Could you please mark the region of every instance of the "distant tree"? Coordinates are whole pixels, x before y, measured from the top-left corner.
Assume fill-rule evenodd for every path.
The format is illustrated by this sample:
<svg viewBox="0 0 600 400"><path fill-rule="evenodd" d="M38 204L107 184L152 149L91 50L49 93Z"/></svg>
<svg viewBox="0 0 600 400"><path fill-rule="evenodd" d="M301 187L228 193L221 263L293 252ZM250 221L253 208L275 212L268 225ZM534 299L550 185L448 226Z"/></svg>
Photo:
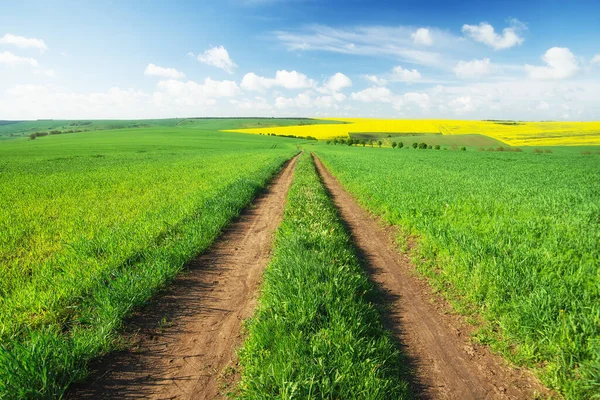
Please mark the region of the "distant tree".
<svg viewBox="0 0 600 400"><path fill-rule="evenodd" d="M347 140L347 144L348 146L352 146L354 144L354 140L351 138Z"/></svg>
<svg viewBox="0 0 600 400"><path fill-rule="evenodd" d="M327 145L330 145L331 143L330 139L329 141L328 139L326 142Z"/></svg>
<svg viewBox="0 0 600 400"><path fill-rule="evenodd" d="M432 145L428 145L427 148L428 149L432 149L433 148Z"/></svg>
<svg viewBox="0 0 600 400"><path fill-rule="evenodd" d="M397 143L394 141L393 142L392 140L391 145L394 150L397 146Z"/></svg>
<svg viewBox="0 0 600 400"><path fill-rule="evenodd" d="M346 144L346 143L345 139L341 138L343 139L339 139L339 143L343 145Z"/></svg>
<svg viewBox="0 0 600 400"><path fill-rule="evenodd" d="M440 145L435 145L435 147L433 147L437 150L440 150L441 149Z"/></svg>
<svg viewBox="0 0 600 400"><path fill-rule="evenodd" d="M363 138L360 142L360 143L364 148L366 145L366 140L364 139Z"/></svg>
<svg viewBox="0 0 600 400"><path fill-rule="evenodd" d="M382 141L380 140L378 141L377 142L378 146L381 147L382 145Z"/></svg>
<svg viewBox="0 0 600 400"><path fill-rule="evenodd" d="M415 149L417 149L419 145L417 142L416 142L412 144L412 147Z"/></svg>
<svg viewBox="0 0 600 400"><path fill-rule="evenodd" d="M333 145L337 145L338 141L336 138L332 140L334 141L333 142L332 141Z"/></svg>
<svg viewBox="0 0 600 400"><path fill-rule="evenodd" d="M422 142L418 144L418 148L421 149L427 149L427 144L423 142Z"/></svg>
<svg viewBox="0 0 600 400"><path fill-rule="evenodd" d="M29 136L30 140L35 140L37 137L36 133L31 133Z"/></svg>
<svg viewBox="0 0 600 400"><path fill-rule="evenodd" d="M399 149L404 147L404 146L403 142L399 142L398 145L398 147Z"/></svg>
<svg viewBox="0 0 600 400"><path fill-rule="evenodd" d="M462 147L461 150L462 151L466 151L466 147Z"/></svg>

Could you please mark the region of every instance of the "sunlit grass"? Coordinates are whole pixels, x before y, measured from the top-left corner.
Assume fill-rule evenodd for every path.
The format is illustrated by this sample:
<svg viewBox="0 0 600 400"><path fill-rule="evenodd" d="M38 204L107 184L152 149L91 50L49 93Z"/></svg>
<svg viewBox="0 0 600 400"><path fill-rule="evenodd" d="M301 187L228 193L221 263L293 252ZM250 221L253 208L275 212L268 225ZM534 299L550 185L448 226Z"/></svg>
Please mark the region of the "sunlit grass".
<svg viewBox="0 0 600 400"><path fill-rule="evenodd" d="M380 215L387 221L419 237L419 247L416 255L421 271L429 276L441 290L464 301L466 306L486 317L489 324L477 334L477 339L491 345L514 361L536 368L546 383L572 399L589 398L600 391L600 155L581 155L573 149L557 149L552 154L464 151L445 151L337 146L313 145L317 154L347 189L355 195L365 207Z"/></svg>
<svg viewBox="0 0 600 400"><path fill-rule="evenodd" d="M403 360L388 334L384 330L371 300L373 289L360 265L348 234L340 221L338 214L322 185L309 155L305 153L297 164L294 181L288 196L284 219L277 232L273 259L266 272L258 310L248 326L249 335L241 353L242 379L240 386L241 398L320 399L400 399L407 396L407 385L403 373Z"/></svg>

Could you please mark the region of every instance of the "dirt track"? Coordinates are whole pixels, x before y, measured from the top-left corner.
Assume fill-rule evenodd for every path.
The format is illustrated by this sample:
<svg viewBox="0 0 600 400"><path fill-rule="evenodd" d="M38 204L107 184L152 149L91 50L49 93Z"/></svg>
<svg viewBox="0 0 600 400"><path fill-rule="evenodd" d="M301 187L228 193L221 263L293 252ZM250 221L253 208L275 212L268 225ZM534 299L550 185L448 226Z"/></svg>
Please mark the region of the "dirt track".
<svg viewBox="0 0 600 400"><path fill-rule="evenodd" d="M220 387L223 382L220 378L223 371L235 361L235 350L241 343L240 329L242 321L251 316L256 302L256 293L263 271L270 257L273 234L282 219L286 196L292 181L296 158L294 158L254 202L208 251L192 262L166 293L128 324L128 330L134 339L134 348L109 357L98 365L88 383L79 385L72 390L69 397L101 399L113 398L210 399L221 396L226 389Z"/></svg>
<svg viewBox="0 0 600 400"><path fill-rule="evenodd" d="M450 314L450 308L445 302L433 296L429 287L424 281L416 277L408 257L399 253L396 249L393 229L384 227L359 206L324 167L318 158L314 157L319 173L348 227L372 279L384 293L384 300L389 309L385 322L407 354L416 375L413 383L413 389L419 398L445 399L532 399L538 393L549 393L528 371L510 367L501 357L494 355L485 347L471 343L469 338L472 327L466 325L460 317Z"/></svg>

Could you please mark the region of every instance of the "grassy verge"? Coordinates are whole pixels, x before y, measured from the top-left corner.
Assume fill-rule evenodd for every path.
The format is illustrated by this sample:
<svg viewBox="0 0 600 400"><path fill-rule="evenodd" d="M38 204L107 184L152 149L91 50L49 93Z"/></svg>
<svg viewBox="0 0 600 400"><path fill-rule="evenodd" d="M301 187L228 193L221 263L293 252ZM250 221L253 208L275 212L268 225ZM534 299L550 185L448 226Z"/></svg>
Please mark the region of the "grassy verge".
<svg viewBox="0 0 600 400"><path fill-rule="evenodd" d="M404 379L402 359L390 336L383 328L376 309L370 300L374 290L361 267L351 240L321 182L309 154L304 154L297 164L294 181L288 195L284 219L277 233L273 259L265 273L263 290L255 316L248 323L248 338L240 354L243 369L240 391L241 398L264 398L395 399L407 397L407 384Z"/></svg>
<svg viewBox="0 0 600 400"><path fill-rule="evenodd" d="M68 313L64 320L33 327L25 327L0 342L0 399L49 398L60 398L65 392L70 383L86 376L86 364L93 358L113 350L118 344L118 332L124 320L134 308L143 304L175 277L187 261L207 248L221 232L222 228L241 212L279 169L286 157L279 156L257 168L252 175L245 174L233 180L213 195L198 202L187 215L173 225L169 225L153 241L130 257L116 268L97 274L88 290L79 294L66 309Z"/></svg>

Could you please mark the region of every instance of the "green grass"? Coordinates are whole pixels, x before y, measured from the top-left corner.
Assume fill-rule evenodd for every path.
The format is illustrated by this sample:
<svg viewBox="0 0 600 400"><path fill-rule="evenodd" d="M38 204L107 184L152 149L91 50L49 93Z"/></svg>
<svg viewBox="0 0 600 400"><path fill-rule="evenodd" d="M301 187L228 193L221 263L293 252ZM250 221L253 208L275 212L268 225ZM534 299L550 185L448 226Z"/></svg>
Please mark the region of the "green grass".
<svg viewBox="0 0 600 400"><path fill-rule="evenodd" d="M382 327L377 310L371 302L373 289L360 265L350 239L333 205L320 181L310 156L305 153L298 162L293 183L288 196L283 222L277 231L273 259L265 272L263 288L256 314L248 323L248 336L241 353L242 379L240 385L240 398L320 399L399 399L407 396L407 384L404 379L402 360L389 335Z"/></svg>
<svg viewBox="0 0 600 400"><path fill-rule="evenodd" d="M175 276L187 261L208 247L221 231L252 199L287 159L297 152L298 140L189 129L155 127L149 128L50 136L32 140L11 140L0 143L0 251L0 398L57 398L72 381L83 378L88 360L114 349L123 319L137 306L141 305Z"/></svg>
<svg viewBox="0 0 600 400"><path fill-rule="evenodd" d="M529 148L522 153L463 151L407 150L318 145L311 146L324 163L359 200L364 206L409 234L417 235L419 244L415 256L421 270L462 309L483 315L485 322L475 338L489 344L515 362L535 368L546 383L572 399L589 398L600 394L600 155L581 155L579 149L553 149L553 154L533 154Z"/></svg>
<svg viewBox="0 0 600 400"><path fill-rule="evenodd" d="M24 138L35 132L48 132L53 130L66 131L82 131L69 134L74 134L102 130L133 129L164 128L184 128L214 131L229 129L235 129L285 126L339 123L335 121L317 120L306 118L189 118L177 119L166 119L128 120L49 120L27 121L0 121L0 139L13 138Z"/></svg>

